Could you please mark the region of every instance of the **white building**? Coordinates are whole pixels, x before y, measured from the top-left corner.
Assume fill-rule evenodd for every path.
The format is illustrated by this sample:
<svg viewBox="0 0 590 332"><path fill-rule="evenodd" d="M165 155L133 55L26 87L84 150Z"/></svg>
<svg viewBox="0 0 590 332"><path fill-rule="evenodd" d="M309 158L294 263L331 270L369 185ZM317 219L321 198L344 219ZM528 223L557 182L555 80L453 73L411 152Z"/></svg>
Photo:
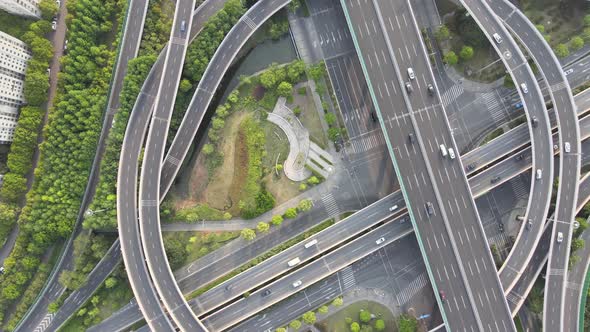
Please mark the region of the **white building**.
<svg viewBox="0 0 590 332"><path fill-rule="evenodd" d="M11 142L18 117L18 107L25 103L23 91L26 68L28 62L32 54L25 43L5 33L0 31L0 144Z"/></svg>
<svg viewBox="0 0 590 332"><path fill-rule="evenodd" d="M4 144L9 143L13 140L14 132L16 127L18 116L18 108L5 105L0 105L0 144Z"/></svg>
<svg viewBox="0 0 590 332"><path fill-rule="evenodd" d="M39 4L40 0L0 0L0 8L8 12L16 15L34 17L39 18L41 17L41 13L39 9Z"/></svg>

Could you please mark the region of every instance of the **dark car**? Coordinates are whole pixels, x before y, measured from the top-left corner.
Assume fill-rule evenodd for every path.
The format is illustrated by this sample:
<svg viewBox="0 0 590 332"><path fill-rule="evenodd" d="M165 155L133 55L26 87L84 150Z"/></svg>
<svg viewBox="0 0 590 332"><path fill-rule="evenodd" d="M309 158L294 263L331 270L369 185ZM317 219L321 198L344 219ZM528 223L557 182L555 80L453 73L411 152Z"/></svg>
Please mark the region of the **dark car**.
<svg viewBox="0 0 590 332"><path fill-rule="evenodd" d="M526 229L529 230L532 228L532 219L528 219L526 226Z"/></svg>
<svg viewBox="0 0 590 332"><path fill-rule="evenodd" d="M261 297L266 297L270 295L273 292L269 289L266 289L261 295L263 296Z"/></svg>
<svg viewBox="0 0 590 332"><path fill-rule="evenodd" d="M229 284L225 286L225 290L228 291L230 291L234 286L231 284Z"/></svg>
<svg viewBox="0 0 590 332"><path fill-rule="evenodd" d="M413 134L414 133L410 133L408 136L409 138L409 142L412 144L416 143L415 142L415 138Z"/></svg>
<svg viewBox="0 0 590 332"><path fill-rule="evenodd" d="M372 111L370 114L371 118L373 122L377 122L377 118L376 117L375 112Z"/></svg>
<svg viewBox="0 0 590 332"><path fill-rule="evenodd" d="M536 116L533 116L532 119L532 125L533 127L537 127L538 123L538 120Z"/></svg>
<svg viewBox="0 0 590 332"><path fill-rule="evenodd" d="M520 155L519 153L516 157L516 160L519 161L523 160L524 159L524 155L522 152Z"/></svg>
<svg viewBox="0 0 590 332"><path fill-rule="evenodd" d="M500 176L496 176L492 178L490 182L493 184L498 182L501 178Z"/></svg>
<svg viewBox="0 0 590 332"><path fill-rule="evenodd" d="M412 86L410 82L406 82L405 85L406 89L408 93L411 93L413 90Z"/></svg>
<svg viewBox="0 0 590 332"><path fill-rule="evenodd" d="M500 222L498 225L499 230L500 232L504 232L504 224Z"/></svg>
<svg viewBox="0 0 590 332"><path fill-rule="evenodd" d="M444 291L440 290L439 293L441 301L444 303L446 302L446 295Z"/></svg>
<svg viewBox="0 0 590 332"><path fill-rule="evenodd" d="M468 165L467 164L466 169L467 171L471 171L475 169L476 167L476 163L472 163Z"/></svg>

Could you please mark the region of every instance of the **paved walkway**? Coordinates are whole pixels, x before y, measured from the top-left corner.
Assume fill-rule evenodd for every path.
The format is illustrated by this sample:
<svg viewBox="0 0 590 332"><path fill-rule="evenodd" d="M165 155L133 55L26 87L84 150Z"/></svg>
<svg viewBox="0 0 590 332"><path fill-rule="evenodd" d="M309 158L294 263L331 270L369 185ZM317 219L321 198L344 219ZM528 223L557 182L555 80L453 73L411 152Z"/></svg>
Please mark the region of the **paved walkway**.
<svg viewBox="0 0 590 332"><path fill-rule="evenodd" d="M286 105L286 99L280 96L272 113L268 114L267 120L279 126L287 136L290 147L288 156L284 163L284 171L286 175L290 180L299 182L304 180L311 176L311 171L305 168L305 163L307 159L310 145L309 133L292 111Z"/></svg>
<svg viewBox="0 0 590 332"><path fill-rule="evenodd" d="M503 77L491 83L483 83L470 80L466 78L453 67L451 66L445 66L445 71L447 75L451 80L457 84L461 84L465 90L473 92L488 92L496 88L503 86L504 79Z"/></svg>

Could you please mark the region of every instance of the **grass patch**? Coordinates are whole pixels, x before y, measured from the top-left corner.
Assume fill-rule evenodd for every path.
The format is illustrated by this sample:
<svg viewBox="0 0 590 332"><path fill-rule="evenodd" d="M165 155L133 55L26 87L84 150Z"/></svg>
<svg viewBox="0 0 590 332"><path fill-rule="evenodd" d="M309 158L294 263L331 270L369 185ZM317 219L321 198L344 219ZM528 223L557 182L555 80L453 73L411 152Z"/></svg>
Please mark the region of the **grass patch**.
<svg viewBox="0 0 590 332"><path fill-rule="evenodd" d="M31 23L35 22L35 20L11 14L3 10L0 10L0 31L4 32L16 38L21 39L22 35L28 31L28 28Z"/></svg>
<svg viewBox="0 0 590 332"><path fill-rule="evenodd" d="M514 318L514 322L516 327L517 332L524 332L524 330L522 326L522 324L518 315Z"/></svg>
<svg viewBox="0 0 590 332"><path fill-rule="evenodd" d="M368 311L377 317L366 325L374 326L374 321L378 319L384 320L385 324L385 330L390 331L395 330L395 318L392 313L387 307L375 302L363 300L351 304L338 311L316 324L319 329L324 332L335 331L349 331L350 324L346 324L346 318L350 318L354 322L361 324L359 316L360 311L363 310Z"/></svg>
<svg viewBox="0 0 590 332"><path fill-rule="evenodd" d="M565 1L543 0L523 0L521 2L524 13L535 25L543 25L545 29L545 35L549 35L549 45L554 46L560 43L566 43L575 35L581 32L584 26L583 21L584 15L588 13L584 1Z"/></svg>
<svg viewBox="0 0 590 332"><path fill-rule="evenodd" d="M319 115L311 94L295 94L293 104L288 105L291 110L298 106L301 111L299 119L304 127L309 131L310 139L324 149L326 149L328 144L327 138L320 121Z"/></svg>
<svg viewBox="0 0 590 332"><path fill-rule="evenodd" d="M480 145L481 146L485 145L486 144L492 140L504 134L504 129L502 128L498 128L492 132L484 139Z"/></svg>
<svg viewBox="0 0 590 332"><path fill-rule="evenodd" d="M298 243L329 227L335 223L334 219L329 219L301 234L291 239L246 263L224 276L202 287L188 295L186 299L192 299L200 295L231 278L250 268L259 264Z"/></svg>
<svg viewBox="0 0 590 332"><path fill-rule="evenodd" d="M173 271L185 265L190 263L207 254L218 249L230 241L238 237L240 232L165 232L163 235L167 255Z"/></svg>

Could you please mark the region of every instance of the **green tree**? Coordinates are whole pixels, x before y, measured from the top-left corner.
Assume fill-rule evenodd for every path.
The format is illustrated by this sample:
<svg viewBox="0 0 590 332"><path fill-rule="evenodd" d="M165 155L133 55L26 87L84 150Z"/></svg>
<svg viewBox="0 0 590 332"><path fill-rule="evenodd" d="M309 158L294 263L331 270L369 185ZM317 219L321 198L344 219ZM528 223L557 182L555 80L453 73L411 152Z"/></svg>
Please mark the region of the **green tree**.
<svg viewBox="0 0 590 332"><path fill-rule="evenodd" d="M257 224L257 231L263 233L268 231L270 227L269 224L261 221Z"/></svg>
<svg viewBox="0 0 590 332"><path fill-rule="evenodd" d="M578 238L574 238L576 239L572 239L571 246L571 251L574 252L583 248L585 244L585 243L584 239Z"/></svg>
<svg viewBox="0 0 590 332"><path fill-rule="evenodd" d="M269 69L265 71L260 75L260 82L265 89L270 89L275 87L277 83L277 78L274 71L271 69Z"/></svg>
<svg viewBox="0 0 590 332"><path fill-rule="evenodd" d="M342 297L338 297L336 298L332 301L332 305L336 306L334 307L339 307L343 305L343 299Z"/></svg>
<svg viewBox="0 0 590 332"><path fill-rule="evenodd" d="M316 316L315 312L312 311L308 311L303 314L302 317L303 322L309 325L314 324L316 321Z"/></svg>
<svg viewBox="0 0 590 332"><path fill-rule="evenodd" d="M271 223L276 226L280 226L281 225L283 221L283 217L280 215L274 215L271 220Z"/></svg>
<svg viewBox="0 0 590 332"><path fill-rule="evenodd" d="M110 277L105 280L105 287L108 289L113 288L117 283L117 279L114 277Z"/></svg>
<svg viewBox="0 0 590 332"><path fill-rule="evenodd" d="M570 46L572 50L576 51L580 49L584 46L584 40L582 37L578 36L574 36L570 41Z"/></svg>
<svg viewBox="0 0 590 332"><path fill-rule="evenodd" d="M445 52L443 59L444 62L449 65L453 65L457 64L458 60L458 58L455 52L454 51L450 51L446 53Z"/></svg>
<svg viewBox="0 0 590 332"><path fill-rule="evenodd" d="M457 19L458 28L458 32L465 44L473 45L475 47L484 47L490 43L487 38L472 17L468 14L466 10L462 9L455 12L455 16Z"/></svg>
<svg viewBox="0 0 590 332"><path fill-rule="evenodd" d="M256 234L254 230L247 228L246 228L241 231L240 236L244 239L248 241L251 241L255 239L256 238Z"/></svg>
<svg viewBox="0 0 590 332"><path fill-rule="evenodd" d="M327 314L329 310L329 308L325 305L324 305L319 308L318 309L318 313L323 314Z"/></svg>
<svg viewBox="0 0 590 332"><path fill-rule="evenodd" d="M204 155L211 155L214 151L215 150L214 145L208 143L204 145L203 146L202 151Z"/></svg>
<svg viewBox="0 0 590 332"><path fill-rule="evenodd" d="M287 332L287 331L284 327L280 327L276 329L275 332Z"/></svg>
<svg viewBox="0 0 590 332"><path fill-rule="evenodd" d="M590 27L585 27L580 36L584 39L585 43L589 43L590 41Z"/></svg>
<svg viewBox="0 0 590 332"><path fill-rule="evenodd" d="M545 32L545 26L541 24L537 24L536 26L535 24L536 29L542 34L546 33Z"/></svg>
<svg viewBox="0 0 590 332"><path fill-rule="evenodd" d="M568 56L570 53L568 46L566 44L560 43L562 44L558 44L555 48L554 51L556 55L557 56L561 58Z"/></svg>
<svg viewBox="0 0 590 332"><path fill-rule="evenodd" d="M336 122L336 118L335 114L331 113L326 113L324 117L326 122L329 126L333 126Z"/></svg>
<svg viewBox="0 0 590 332"><path fill-rule="evenodd" d="M320 183L320 180L315 176L311 176L311 177L307 179L307 183L311 185L316 185Z"/></svg>
<svg viewBox="0 0 590 332"><path fill-rule="evenodd" d="M289 208L285 211L284 216L285 218L292 219L296 217L297 215L297 209L293 208Z"/></svg>
<svg viewBox="0 0 590 332"><path fill-rule="evenodd" d="M295 330L296 332L301 326L301 322L298 320L294 320L289 323L289 327Z"/></svg>
<svg viewBox="0 0 590 332"><path fill-rule="evenodd" d="M584 26L586 27L590 27L590 14L586 14L588 15L585 15L583 20L584 22Z"/></svg>
<svg viewBox="0 0 590 332"><path fill-rule="evenodd" d="M311 200L309 199L305 199L301 201L300 201L297 208L298 208L299 211L304 212L309 211L312 207L313 205Z"/></svg>
<svg viewBox="0 0 590 332"><path fill-rule="evenodd" d="M188 79L182 79L180 82L179 87L179 91L182 93L187 93L192 88L192 84L191 83Z"/></svg>
<svg viewBox="0 0 590 332"><path fill-rule="evenodd" d="M403 315L401 316L400 316L398 324L400 332L413 332L417 331L418 325L418 324L417 320L413 317L407 315Z"/></svg>
<svg viewBox="0 0 590 332"><path fill-rule="evenodd" d="M300 183L299 188L300 191L305 191L307 189L307 185L304 183Z"/></svg>
<svg viewBox="0 0 590 332"><path fill-rule="evenodd" d="M470 46L464 45L461 50L460 52L460 56L462 60L466 61L471 59L473 57L474 53L474 51L472 47Z"/></svg>
<svg viewBox="0 0 590 332"><path fill-rule="evenodd" d="M450 37L450 32L447 26L446 25L442 25L436 30L435 34L435 38L440 42L446 40Z"/></svg>
<svg viewBox="0 0 590 332"><path fill-rule="evenodd" d="M24 91L24 95L26 100L28 104L34 106L38 106L44 103L47 99L47 93L49 86L49 81L47 73L39 72L27 72L27 75L25 76Z"/></svg>
<svg viewBox="0 0 590 332"><path fill-rule="evenodd" d="M330 127L328 130L328 136L330 140L335 141L339 138L341 137L341 132L340 128L334 127Z"/></svg>
<svg viewBox="0 0 590 332"><path fill-rule="evenodd" d="M375 321L375 329L378 331L384 331L386 326L385 327L385 323L383 319L379 319Z"/></svg>
<svg viewBox="0 0 590 332"><path fill-rule="evenodd" d="M371 319L371 314L369 311L365 310L361 310L359 314L360 321L364 323L368 323Z"/></svg>
<svg viewBox="0 0 590 332"><path fill-rule="evenodd" d="M277 93L281 96L286 97L291 96L293 87L292 86L289 82L284 81L280 83L277 88Z"/></svg>
<svg viewBox="0 0 590 332"><path fill-rule="evenodd" d="M52 20L52 18L56 16L58 9L56 2L53 0L41 0L39 3L39 10L41 11L41 15L44 20Z"/></svg>
<svg viewBox="0 0 590 332"><path fill-rule="evenodd" d="M17 206L12 204L8 204L0 202L0 243L3 243L11 230L16 221Z"/></svg>
<svg viewBox="0 0 590 332"><path fill-rule="evenodd" d="M353 322L350 326L350 328L351 332L360 332L360 326L357 322Z"/></svg>
<svg viewBox="0 0 590 332"><path fill-rule="evenodd" d="M311 78L317 83L323 76L325 72L325 65L323 61L319 63L310 67L308 71Z"/></svg>

